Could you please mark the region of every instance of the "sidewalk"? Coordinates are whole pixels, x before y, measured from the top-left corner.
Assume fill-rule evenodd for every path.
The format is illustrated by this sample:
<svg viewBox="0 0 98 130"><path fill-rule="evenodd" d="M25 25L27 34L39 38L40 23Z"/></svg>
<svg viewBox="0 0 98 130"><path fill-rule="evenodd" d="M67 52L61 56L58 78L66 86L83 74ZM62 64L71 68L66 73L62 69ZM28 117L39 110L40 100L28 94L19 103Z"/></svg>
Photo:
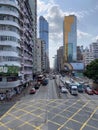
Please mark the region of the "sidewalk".
<svg viewBox="0 0 98 130"><path fill-rule="evenodd" d="M13 98L9 99L6 99L2 101L0 101L0 103L15 102L16 102L20 100L20 99L28 94L31 88L34 84L34 81L33 84L30 85L22 90L20 94L17 94L11 97Z"/></svg>

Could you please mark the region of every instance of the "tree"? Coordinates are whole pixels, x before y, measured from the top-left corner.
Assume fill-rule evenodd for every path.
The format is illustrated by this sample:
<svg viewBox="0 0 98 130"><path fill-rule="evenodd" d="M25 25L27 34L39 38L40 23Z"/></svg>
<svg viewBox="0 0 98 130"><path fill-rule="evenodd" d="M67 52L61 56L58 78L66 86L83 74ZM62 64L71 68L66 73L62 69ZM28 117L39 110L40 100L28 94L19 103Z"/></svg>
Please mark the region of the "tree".
<svg viewBox="0 0 98 130"><path fill-rule="evenodd" d="M95 59L95 60L90 63L90 64L86 66L86 70L84 71L84 75L91 79L93 79L95 83L98 83L98 59Z"/></svg>

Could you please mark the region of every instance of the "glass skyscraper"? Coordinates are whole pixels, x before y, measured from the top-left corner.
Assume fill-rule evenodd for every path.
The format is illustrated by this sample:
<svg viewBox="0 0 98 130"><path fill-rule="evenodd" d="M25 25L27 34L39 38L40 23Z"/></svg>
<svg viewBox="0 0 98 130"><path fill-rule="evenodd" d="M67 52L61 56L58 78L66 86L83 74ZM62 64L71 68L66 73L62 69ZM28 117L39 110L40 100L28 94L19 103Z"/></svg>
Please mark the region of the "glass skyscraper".
<svg viewBox="0 0 98 130"><path fill-rule="evenodd" d="M50 69L49 68L49 25L46 19L42 16L40 16L39 21L39 36L43 41L44 39L44 41L46 45L45 49L46 59L46 64L45 67L46 65L46 70Z"/></svg>
<svg viewBox="0 0 98 130"><path fill-rule="evenodd" d="M75 15L68 15L70 16L65 16L64 18L63 33L63 37L64 39L63 38L64 42L64 62L73 62L77 60L77 19Z"/></svg>

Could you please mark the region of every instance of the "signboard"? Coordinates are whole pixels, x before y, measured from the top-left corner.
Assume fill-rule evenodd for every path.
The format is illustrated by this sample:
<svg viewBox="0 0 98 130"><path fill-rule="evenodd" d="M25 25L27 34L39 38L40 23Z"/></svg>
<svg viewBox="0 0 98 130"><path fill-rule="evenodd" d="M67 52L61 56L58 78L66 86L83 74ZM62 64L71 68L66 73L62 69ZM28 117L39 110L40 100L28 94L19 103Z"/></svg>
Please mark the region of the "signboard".
<svg viewBox="0 0 98 130"><path fill-rule="evenodd" d="M8 67L0 67L0 74L2 72L3 73L7 73L8 71Z"/></svg>
<svg viewBox="0 0 98 130"><path fill-rule="evenodd" d="M0 66L0 74L18 74L19 71L19 67L17 66Z"/></svg>
<svg viewBox="0 0 98 130"><path fill-rule="evenodd" d="M84 63L80 63L76 62L78 63L70 63L72 66L74 71L75 70L84 70Z"/></svg>

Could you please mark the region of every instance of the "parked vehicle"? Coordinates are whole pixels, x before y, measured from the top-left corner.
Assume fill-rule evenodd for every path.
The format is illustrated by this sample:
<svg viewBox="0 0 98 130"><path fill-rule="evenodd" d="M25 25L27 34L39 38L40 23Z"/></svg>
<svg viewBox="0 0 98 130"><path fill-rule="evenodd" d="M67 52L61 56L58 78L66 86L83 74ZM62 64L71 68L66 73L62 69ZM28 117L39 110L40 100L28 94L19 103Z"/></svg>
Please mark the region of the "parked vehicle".
<svg viewBox="0 0 98 130"><path fill-rule="evenodd" d="M94 94L98 95L98 90L93 90L95 89L92 90Z"/></svg>
<svg viewBox="0 0 98 130"><path fill-rule="evenodd" d="M31 88L29 94L35 94L36 92L35 88Z"/></svg>
<svg viewBox="0 0 98 130"><path fill-rule="evenodd" d="M92 89L89 87L88 86L85 90L86 93L90 95L93 95L94 94Z"/></svg>

